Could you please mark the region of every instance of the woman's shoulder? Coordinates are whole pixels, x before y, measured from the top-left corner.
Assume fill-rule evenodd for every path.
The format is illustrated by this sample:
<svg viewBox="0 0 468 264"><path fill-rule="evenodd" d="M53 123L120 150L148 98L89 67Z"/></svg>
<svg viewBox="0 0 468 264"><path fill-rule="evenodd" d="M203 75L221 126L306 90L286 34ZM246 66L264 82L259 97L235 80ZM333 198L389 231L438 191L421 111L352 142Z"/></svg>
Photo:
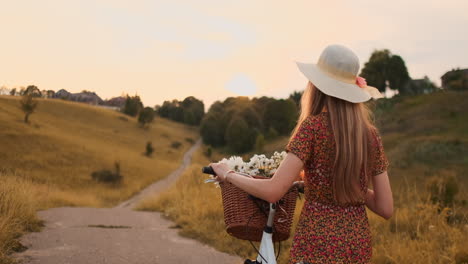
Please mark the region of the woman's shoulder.
<svg viewBox="0 0 468 264"><path fill-rule="evenodd" d="M323 128L328 124L327 120L328 116L328 112L322 112L316 115L312 115L312 114L308 116L307 117L304 121L305 124L313 128L318 129Z"/></svg>

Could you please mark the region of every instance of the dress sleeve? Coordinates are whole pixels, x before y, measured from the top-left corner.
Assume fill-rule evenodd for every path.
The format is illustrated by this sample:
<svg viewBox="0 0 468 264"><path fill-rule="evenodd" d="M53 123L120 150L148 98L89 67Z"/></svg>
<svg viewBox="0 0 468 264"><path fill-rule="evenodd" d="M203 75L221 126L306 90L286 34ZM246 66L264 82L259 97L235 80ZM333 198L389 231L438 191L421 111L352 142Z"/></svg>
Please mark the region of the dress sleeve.
<svg viewBox="0 0 468 264"><path fill-rule="evenodd" d="M305 164L309 162L312 156L314 141L314 134L310 116L304 120L298 129L296 133L290 140L286 146L284 150L288 153L292 153L302 160L303 164Z"/></svg>
<svg viewBox="0 0 468 264"><path fill-rule="evenodd" d="M373 153L373 158L374 160L373 165L371 170L372 176L375 176L380 174L386 171L389 165L389 162L386 156L384 149L382 140L380 135L378 131L376 130L372 133L373 135L373 143L372 147L374 152Z"/></svg>

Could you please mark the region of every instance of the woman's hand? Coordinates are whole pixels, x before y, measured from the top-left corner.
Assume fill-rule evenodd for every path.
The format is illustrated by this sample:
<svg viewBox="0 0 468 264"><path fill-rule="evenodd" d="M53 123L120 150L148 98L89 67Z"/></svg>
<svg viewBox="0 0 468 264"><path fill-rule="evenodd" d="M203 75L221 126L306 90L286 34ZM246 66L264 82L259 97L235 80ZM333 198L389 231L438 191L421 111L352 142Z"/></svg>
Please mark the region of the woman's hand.
<svg viewBox="0 0 468 264"><path fill-rule="evenodd" d="M216 174L215 180L216 180L219 182L223 182L225 179L224 174L231 169L229 167L227 164L218 162L219 163L210 163L209 166L211 166L215 172Z"/></svg>

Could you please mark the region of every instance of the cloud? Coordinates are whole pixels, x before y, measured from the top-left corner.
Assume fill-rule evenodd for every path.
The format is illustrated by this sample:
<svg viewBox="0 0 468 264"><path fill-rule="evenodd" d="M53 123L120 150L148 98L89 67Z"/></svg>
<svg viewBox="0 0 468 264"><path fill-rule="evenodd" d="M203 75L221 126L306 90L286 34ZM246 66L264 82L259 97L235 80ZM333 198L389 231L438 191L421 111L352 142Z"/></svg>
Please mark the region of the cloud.
<svg viewBox="0 0 468 264"><path fill-rule="evenodd" d="M256 40L256 34L251 27L224 17L206 14L187 5L165 2L149 2L144 12L136 11L123 7L118 7L106 5L101 5L95 15L95 19L114 32L122 49L132 49L145 50L149 48L168 47L167 44L182 48L173 49L169 48L161 52L167 57L174 57L187 60L223 59L235 53L239 49L254 44Z"/></svg>

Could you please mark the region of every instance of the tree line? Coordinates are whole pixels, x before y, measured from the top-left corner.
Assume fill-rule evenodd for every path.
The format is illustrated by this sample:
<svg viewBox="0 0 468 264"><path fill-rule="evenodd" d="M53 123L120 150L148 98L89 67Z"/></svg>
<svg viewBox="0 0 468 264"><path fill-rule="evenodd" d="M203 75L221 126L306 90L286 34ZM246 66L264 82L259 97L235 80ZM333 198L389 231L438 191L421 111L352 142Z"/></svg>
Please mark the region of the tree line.
<svg viewBox="0 0 468 264"><path fill-rule="evenodd" d="M204 143L216 147L225 147L230 151L236 153L241 153L250 151L255 148L259 151L262 151L263 141L270 140L282 135L288 135L295 125L296 120L298 116L298 107L296 103L292 98L284 99L277 99L265 96L258 98L249 99L248 97L240 96L227 98L223 101L217 101L213 103L201 122L200 127L200 132Z"/></svg>

